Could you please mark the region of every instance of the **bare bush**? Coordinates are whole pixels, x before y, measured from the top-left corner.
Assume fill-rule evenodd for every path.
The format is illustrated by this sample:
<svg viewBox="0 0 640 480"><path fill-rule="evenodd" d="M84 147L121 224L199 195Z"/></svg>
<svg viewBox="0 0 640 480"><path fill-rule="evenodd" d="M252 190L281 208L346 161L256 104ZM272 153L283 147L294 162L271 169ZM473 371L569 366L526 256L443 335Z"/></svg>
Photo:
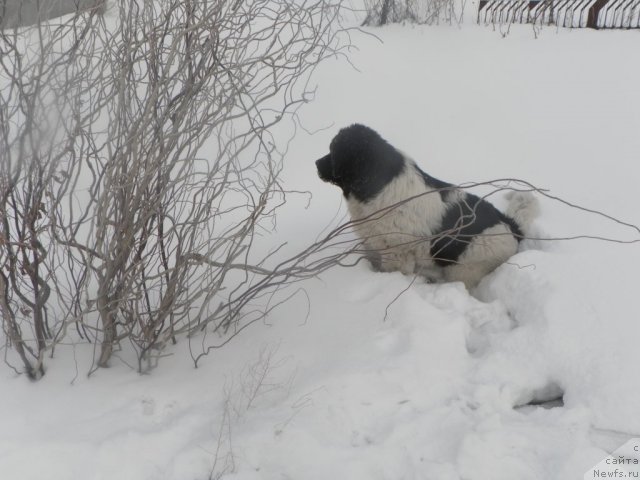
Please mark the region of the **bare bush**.
<svg viewBox="0 0 640 480"><path fill-rule="evenodd" d="M7 344L18 356L30 377L41 376L45 354L62 342L88 341L97 346L93 368L108 365L113 353L126 339L136 352L140 372L153 367L162 350L177 334L198 332L210 324L215 330L231 332L241 323L246 305L269 288L290 280L263 267L269 257L252 255L256 232L284 201L286 193L278 182L281 158L268 130L313 97L306 83L313 68L326 57L339 54L346 46L340 33L340 5L323 0L296 2L284 0L217 1L197 0L122 0L104 8L89 9L27 29L4 30L0 34L0 301Z"/></svg>
<svg viewBox="0 0 640 480"><path fill-rule="evenodd" d="M377 26L408 21L413 23L431 25L439 24L458 25L462 23L466 0L365 0L365 7L367 14L363 25Z"/></svg>
<svg viewBox="0 0 640 480"><path fill-rule="evenodd" d="M368 253L351 231L358 223L375 221L412 197L356 222L343 223L299 253L284 256L278 247L266 253L257 248L257 240L289 193L278 183L282 159L268 130L313 97L306 81L316 64L348 47L339 24L340 7L321 0L310 3L264 0L237 2L122 0L106 11L90 10L31 28L0 31L0 306L7 364L35 379L44 373L44 357L59 345L89 342L96 347L89 371L109 364L118 348L133 351L140 372L154 368L167 345L183 334L189 337L194 365L211 350L221 347L293 294L286 288L337 265L354 266ZM489 184L497 191L511 189L538 190L527 183L506 180ZM416 237L407 242L430 242L434 238Z"/></svg>

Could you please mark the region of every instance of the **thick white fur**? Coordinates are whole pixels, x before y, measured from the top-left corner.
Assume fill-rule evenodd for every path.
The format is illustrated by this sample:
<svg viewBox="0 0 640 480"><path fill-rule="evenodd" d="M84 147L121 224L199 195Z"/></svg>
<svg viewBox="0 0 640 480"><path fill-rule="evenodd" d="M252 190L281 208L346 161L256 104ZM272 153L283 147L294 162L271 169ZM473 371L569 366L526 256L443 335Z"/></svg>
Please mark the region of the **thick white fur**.
<svg viewBox="0 0 640 480"><path fill-rule="evenodd" d="M365 248L379 257L379 268L383 271L400 271L405 274L417 273L433 280L461 281L469 288L475 286L483 277L516 253L518 245L508 226L502 223L489 228L470 242L456 264L444 267L437 266L430 254L430 237L438 232L447 207L439 192L426 186L413 161L405 156L405 167L403 172L395 178L372 200L363 203L350 196L346 201L357 234L363 240ZM537 213L536 197L518 194L512 196L507 212L525 231ZM448 201L464 198L465 194L462 190L454 190L444 195Z"/></svg>
<svg viewBox="0 0 640 480"><path fill-rule="evenodd" d="M347 204L352 220L356 221L354 228L359 237L363 239L366 249L381 255L380 268L384 271L400 271L405 274L411 274L420 270L433 270L436 266L430 255L429 237L434 234L446 210L446 206L438 192L429 190L416 170L412 161L405 157L405 168L403 173L394 178L375 198L364 204L350 196L347 200ZM415 198L399 205L395 204L415 196Z"/></svg>
<svg viewBox="0 0 640 480"><path fill-rule="evenodd" d="M477 236L473 239L459 258L458 263L442 268L445 281L462 281L469 288L474 286L485 276L507 260L517 252L518 243L508 226L501 223L484 230L482 234Z"/></svg>
<svg viewBox="0 0 640 480"><path fill-rule="evenodd" d="M525 237L529 237L533 235L529 228L540 212L539 203L532 192L510 191L506 196L509 203L505 213L506 215L515 220L522 230Z"/></svg>

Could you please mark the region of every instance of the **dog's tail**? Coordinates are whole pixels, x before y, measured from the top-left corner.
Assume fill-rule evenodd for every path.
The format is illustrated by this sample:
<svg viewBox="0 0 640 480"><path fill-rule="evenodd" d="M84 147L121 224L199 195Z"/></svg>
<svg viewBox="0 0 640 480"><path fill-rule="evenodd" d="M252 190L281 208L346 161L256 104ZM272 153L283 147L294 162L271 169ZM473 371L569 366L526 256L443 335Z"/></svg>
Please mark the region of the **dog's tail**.
<svg viewBox="0 0 640 480"><path fill-rule="evenodd" d="M531 225L538 216L540 212L539 202L535 195L531 192L512 191L507 194L508 205L505 214L516 222L524 237L532 237Z"/></svg>

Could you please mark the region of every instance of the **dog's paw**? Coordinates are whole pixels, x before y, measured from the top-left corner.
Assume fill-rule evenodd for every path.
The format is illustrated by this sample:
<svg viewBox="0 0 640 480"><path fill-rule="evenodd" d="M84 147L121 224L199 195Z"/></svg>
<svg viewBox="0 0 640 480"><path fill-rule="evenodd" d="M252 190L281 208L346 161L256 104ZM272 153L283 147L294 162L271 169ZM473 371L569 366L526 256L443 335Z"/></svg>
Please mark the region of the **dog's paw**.
<svg viewBox="0 0 640 480"><path fill-rule="evenodd" d="M428 283L440 283L444 282L444 275L442 269L438 267L425 267L417 266L414 272L417 276L418 275L423 278Z"/></svg>
<svg viewBox="0 0 640 480"><path fill-rule="evenodd" d="M375 251L369 251L364 254L364 256L369 263L371 267L374 272L382 272L382 261L380 253Z"/></svg>

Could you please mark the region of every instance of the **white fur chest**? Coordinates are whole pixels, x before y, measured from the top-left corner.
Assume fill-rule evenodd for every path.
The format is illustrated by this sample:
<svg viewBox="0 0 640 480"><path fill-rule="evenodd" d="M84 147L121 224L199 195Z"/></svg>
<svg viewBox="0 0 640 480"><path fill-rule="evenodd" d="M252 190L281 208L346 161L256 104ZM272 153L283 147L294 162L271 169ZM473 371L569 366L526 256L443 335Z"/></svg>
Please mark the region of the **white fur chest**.
<svg viewBox="0 0 640 480"><path fill-rule="evenodd" d="M405 273L412 273L420 266L429 267L432 262L430 254L430 236L434 234L440 224L445 211L445 205L438 191L429 189L411 161L406 159L405 168L403 172L388 183L376 197L365 203L352 198L347 198L347 205L357 234L364 242L366 248L381 254L381 269L386 271L399 270Z"/></svg>

